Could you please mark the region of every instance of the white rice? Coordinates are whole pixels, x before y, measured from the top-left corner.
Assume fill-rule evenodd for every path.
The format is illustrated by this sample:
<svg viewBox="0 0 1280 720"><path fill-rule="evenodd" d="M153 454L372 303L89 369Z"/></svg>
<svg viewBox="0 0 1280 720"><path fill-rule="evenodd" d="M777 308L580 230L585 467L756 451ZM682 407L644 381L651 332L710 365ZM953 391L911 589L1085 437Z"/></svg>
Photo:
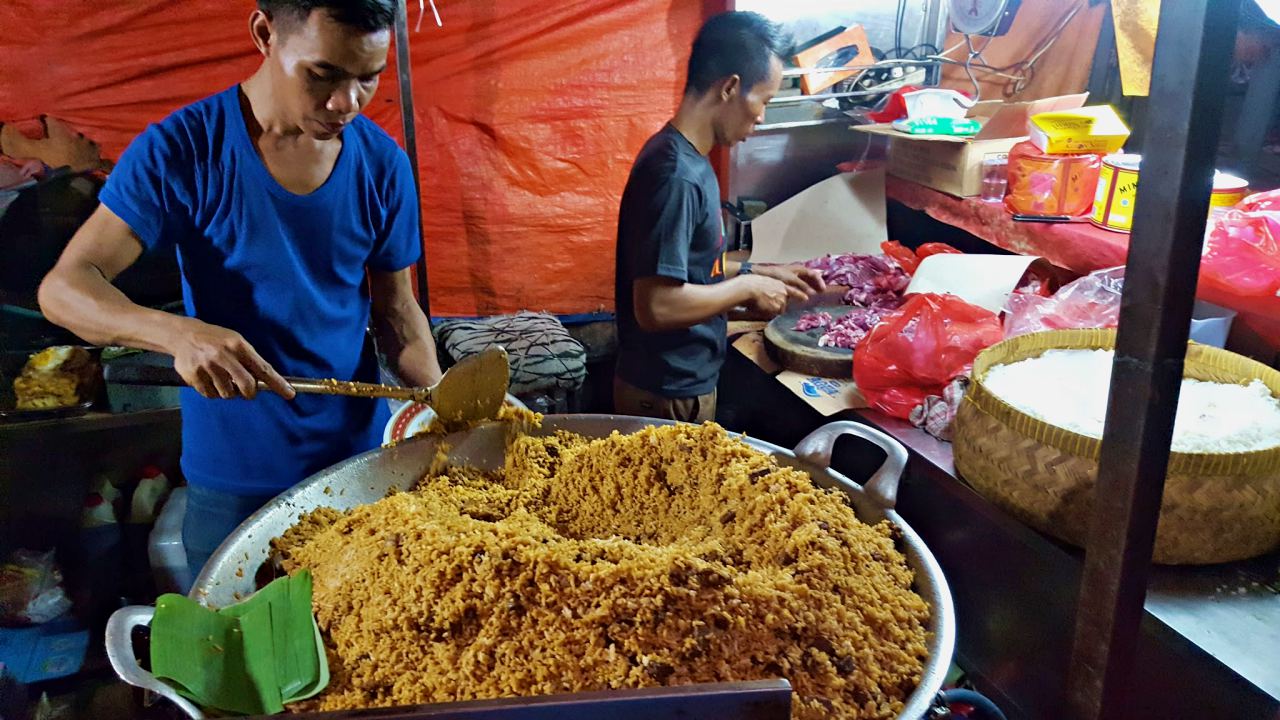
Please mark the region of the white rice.
<svg viewBox="0 0 1280 720"><path fill-rule="evenodd" d="M1019 410L1050 424L1099 439L1103 431L1113 354L1110 350L1048 350L1042 356L990 368L983 382L987 389ZM1183 379L1172 445L1173 451L1191 453L1225 453L1254 451L1280 446L1280 402L1259 379L1243 385Z"/></svg>

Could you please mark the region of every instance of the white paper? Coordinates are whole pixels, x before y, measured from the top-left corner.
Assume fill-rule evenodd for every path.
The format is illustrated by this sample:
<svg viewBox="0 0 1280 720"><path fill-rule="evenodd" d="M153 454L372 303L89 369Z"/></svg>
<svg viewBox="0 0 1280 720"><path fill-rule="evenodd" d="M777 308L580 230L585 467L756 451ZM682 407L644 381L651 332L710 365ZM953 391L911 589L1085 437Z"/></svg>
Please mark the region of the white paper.
<svg viewBox="0 0 1280 720"><path fill-rule="evenodd" d="M970 303L998 313L1003 310L1008 297L1014 290L1029 267L1037 258L1033 256L968 254L937 254L925 258L918 267L905 293L947 293L955 295Z"/></svg>
<svg viewBox="0 0 1280 720"><path fill-rule="evenodd" d="M817 183L752 220L752 252L749 260L754 263L786 263L804 261L825 255L842 253L877 254L882 252L880 244L887 240L884 169L840 174Z"/></svg>

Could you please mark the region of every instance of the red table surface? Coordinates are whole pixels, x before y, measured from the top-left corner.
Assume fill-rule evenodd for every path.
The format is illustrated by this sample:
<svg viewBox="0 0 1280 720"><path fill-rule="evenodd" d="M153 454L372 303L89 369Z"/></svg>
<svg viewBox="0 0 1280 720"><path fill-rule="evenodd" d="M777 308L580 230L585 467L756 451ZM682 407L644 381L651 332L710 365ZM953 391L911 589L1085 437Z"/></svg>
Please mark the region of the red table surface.
<svg viewBox="0 0 1280 720"><path fill-rule="evenodd" d="M886 197L913 209L924 212L934 219L961 229L1001 249L1020 254L1038 256L1057 266L1081 274L1126 263L1129 235L1106 230L1087 223L1039 223L1015 222L1001 203L988 203L975 198L958 198L903 179L886 176ZM1233 328L1232 343L1239 350L1269 362L1280 348L1280 318L1270 307L1272 300L1263 301L1202 290L1197 297L1238 312Z"/></svg>

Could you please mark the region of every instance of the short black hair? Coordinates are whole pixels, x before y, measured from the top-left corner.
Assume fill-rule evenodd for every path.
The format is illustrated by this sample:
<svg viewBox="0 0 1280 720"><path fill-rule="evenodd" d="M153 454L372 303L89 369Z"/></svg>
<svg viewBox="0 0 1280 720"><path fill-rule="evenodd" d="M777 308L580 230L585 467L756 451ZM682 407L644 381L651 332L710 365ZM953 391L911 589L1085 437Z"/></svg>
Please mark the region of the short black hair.
<svg viewBox="0 0 1280 720"><path fill-rule="evenodd" d="M337 22L367 32L371 32L389 29L394 25L396 14L396 0L258 0L258 7L276 22L305 21L314 10L327 10Z"/></svg>
<svg viewBox="0 0 1280 720"><path fill-rule="evenodd" d="M715 15L702 26L693 44L689 61L685 91L705 92L721 79L734 75L739 75L744 88L750 88L767 77L772 57L782 58L791 44L780 26L756 12L734 11Z"/></svg>

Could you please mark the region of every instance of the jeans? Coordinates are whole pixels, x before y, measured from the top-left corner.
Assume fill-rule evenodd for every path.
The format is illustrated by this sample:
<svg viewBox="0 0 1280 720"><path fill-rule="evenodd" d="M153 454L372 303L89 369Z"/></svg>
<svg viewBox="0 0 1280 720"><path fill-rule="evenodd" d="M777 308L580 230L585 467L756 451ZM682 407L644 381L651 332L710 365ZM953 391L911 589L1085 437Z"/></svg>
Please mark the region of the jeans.
<svg viewBox="0 0 1280 720"><path fill-rule="evenodd" d="M200 571L220 545L242 522L272 499L275 495L239 495L197 486L189 486L187 490L187 504L182 529L182 539L192 577L198 576Z"/></svg>

